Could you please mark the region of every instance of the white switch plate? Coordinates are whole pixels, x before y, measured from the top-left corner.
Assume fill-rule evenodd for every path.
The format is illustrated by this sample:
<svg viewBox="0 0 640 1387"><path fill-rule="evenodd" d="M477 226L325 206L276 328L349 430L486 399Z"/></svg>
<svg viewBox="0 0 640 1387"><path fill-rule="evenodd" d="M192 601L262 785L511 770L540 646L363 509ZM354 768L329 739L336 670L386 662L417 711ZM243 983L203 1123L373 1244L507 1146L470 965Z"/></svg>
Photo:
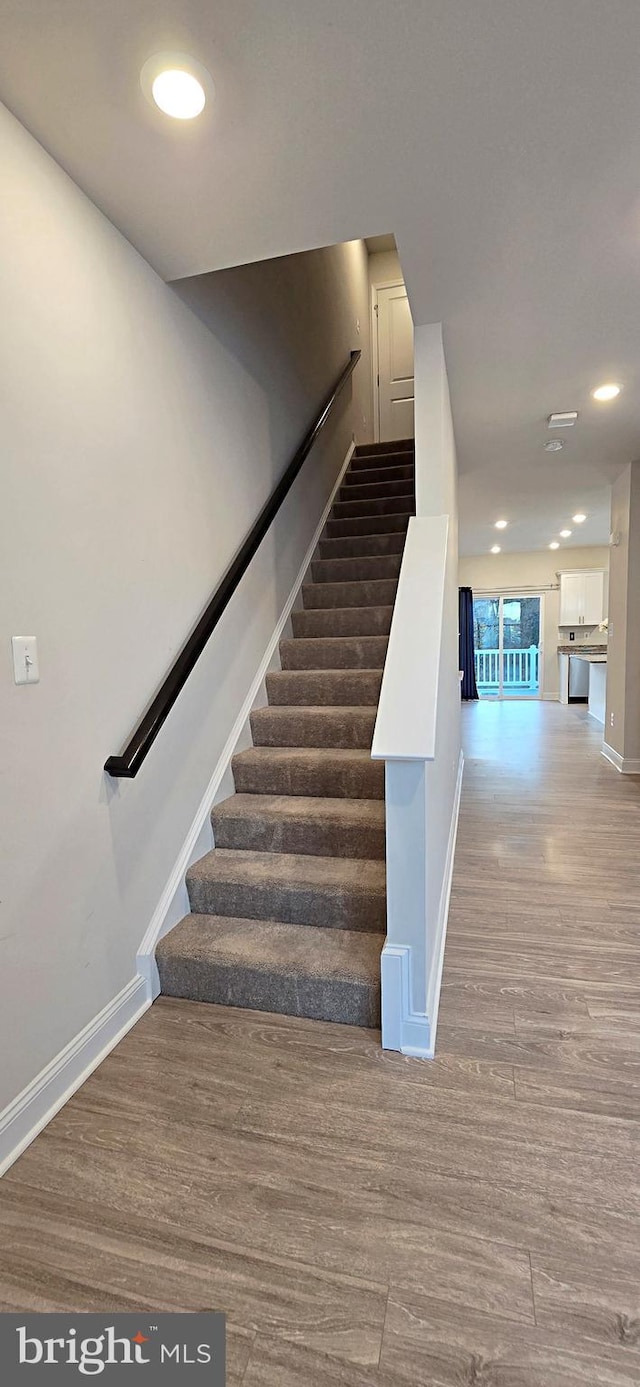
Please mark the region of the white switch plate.
<svg viewBox="0 0 640 1387"><path fill-rule="evenodd" d="M12 646L14 678L16 684L33 684L39 682L39 672L36 636L13 636L12 641Z"/></svg>

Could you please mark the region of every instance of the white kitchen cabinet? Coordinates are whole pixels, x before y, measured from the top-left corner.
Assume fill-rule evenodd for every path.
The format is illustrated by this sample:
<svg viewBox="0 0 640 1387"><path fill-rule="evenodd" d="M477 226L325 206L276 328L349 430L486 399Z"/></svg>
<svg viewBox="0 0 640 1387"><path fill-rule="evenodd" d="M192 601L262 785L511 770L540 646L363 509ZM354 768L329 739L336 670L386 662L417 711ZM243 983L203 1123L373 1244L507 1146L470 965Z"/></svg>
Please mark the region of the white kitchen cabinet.
<svg viewBox="0 0 640 1387"><path fill-rule="evenodd" d="M560 610L559 625L572 627L600 625L604 615L604 571L586 571L564 572L560 574Z"/></svg>

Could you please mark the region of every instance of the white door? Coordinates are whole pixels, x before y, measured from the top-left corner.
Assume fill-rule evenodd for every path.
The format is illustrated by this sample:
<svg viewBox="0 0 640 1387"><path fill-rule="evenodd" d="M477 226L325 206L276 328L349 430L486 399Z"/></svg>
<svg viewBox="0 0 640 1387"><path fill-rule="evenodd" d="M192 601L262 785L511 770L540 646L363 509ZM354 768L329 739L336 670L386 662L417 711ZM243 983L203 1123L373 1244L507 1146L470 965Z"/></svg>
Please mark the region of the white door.
<svg viewBox="0 0 640 1387"><path fill-rule="evenodd" d="M377 333L378 355L377 378L378 410L378 439L384 441L414 437L414 354L413 327L406 290L404 283L377 289Z"/></svg>

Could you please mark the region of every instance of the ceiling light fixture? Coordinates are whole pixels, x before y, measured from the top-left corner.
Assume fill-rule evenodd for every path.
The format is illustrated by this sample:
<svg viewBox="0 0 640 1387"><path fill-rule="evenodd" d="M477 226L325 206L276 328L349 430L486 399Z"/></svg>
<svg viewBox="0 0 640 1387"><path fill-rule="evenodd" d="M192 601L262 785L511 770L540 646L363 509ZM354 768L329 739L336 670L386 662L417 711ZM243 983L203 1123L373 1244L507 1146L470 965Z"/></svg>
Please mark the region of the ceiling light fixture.
<svg viewBox="0 0 640 1387"><path fill-rule="evenodd" d="M578 417L577 411L566 411L549 414L547 422L549 428L554 428L571 427L576 424Z"/></svg>
<svg viewBox="0 0 640 1387"><path fill-rule="evenodd" d="M565 529L559 532L561 538L565 539L571 537L572 531L568 529Z"/></svg>
<svg viewBox="0 0 640 1387"><path fill-rule="evenodd" d="M594 389L591 393L593 399L599 402L608 402L616 398L620 394L621 386L616 383L606 383Z"/></svg>
<svg viewBox="0 0 640 1387"><path fill-rule="evenodd" d="M209 73L195 60L184 54L168 53L159 53L148 59L141 71L141 87L148 100L165 114L179 121L190 121L201 114L208 99L213 98L214 86Z"/></svg>
<svg viewBox="0 0 640 1387"><path fill-rule="evenodd" d="M497 554L501 552L501 549L499 545L493 545L490 552L493 554Z"/></svg>
<svg viewBox="0 0 640 1387"><path fill-rule="evenodd" d="M556 452L561 450L564 446L564 442L559 439L551 439L543 445L545 450L549 452Z"/></svg>
<svg viewBox="0 0 640 1387"><path fill-rule="evenodd" d="M582 524L587 518L586 514L582 513L577 513L572 517L574 524Z"/></svg>
<svg viewBox="0 0 640 1387"><path fill-rule="evenodd" d="M507 520L502 519L495 522L495 528L502 530L506 528L508 524Z"/></svg>
<svg viewBox="0 0 640 1387"><path fill-rule="evenodd" d="M549 544L549 548L552 550L557 550L560 546L558 541L554 541Z"/></svg>

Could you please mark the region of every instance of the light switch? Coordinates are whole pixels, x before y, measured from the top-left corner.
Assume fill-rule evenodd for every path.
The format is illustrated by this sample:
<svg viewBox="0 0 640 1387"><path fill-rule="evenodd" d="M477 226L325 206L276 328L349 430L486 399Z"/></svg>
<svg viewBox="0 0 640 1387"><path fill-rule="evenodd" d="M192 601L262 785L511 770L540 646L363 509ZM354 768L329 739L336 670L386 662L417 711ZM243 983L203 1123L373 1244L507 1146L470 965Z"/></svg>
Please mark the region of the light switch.
<svg viewBox="0 0 640 1387"><path fill-rule="evenodd" d="M39 673L37 649L37 641L35 636L13 636L12 641L12 646L14 678L16 684L33 684L39 682Z"/></svg>

